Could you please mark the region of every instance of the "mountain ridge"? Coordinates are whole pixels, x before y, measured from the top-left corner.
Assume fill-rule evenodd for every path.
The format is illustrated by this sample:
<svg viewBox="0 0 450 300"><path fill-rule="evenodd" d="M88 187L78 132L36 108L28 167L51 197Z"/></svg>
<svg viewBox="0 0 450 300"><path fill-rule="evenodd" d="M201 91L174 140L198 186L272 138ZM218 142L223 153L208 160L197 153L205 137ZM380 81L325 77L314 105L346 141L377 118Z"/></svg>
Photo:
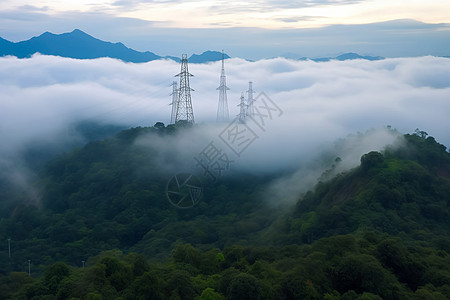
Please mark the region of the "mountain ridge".
<svg viewBox="0 0 450 300"><path fill-rule="evenodd" d="M139 52L129 48L121 43L114 43L102 41L91 36L78 29L76 29L69 33L54 34L47 31L39 36L21 42L13 43L9 53L0 53L2 55L13 55L22 58L29 57L36 53L66 57L78 59L91 59L103 57L108 57L120 59L129 62L144 62L161 58L152 52Z"/></svg>
<svg viewBox="0 0 450 300"><path fill-rule="evenodd" d="M0 37L0 56L15 56L19 58L27 58L37 53L78 59L93 59L107 57L121 60L125 62L142 63L162 59L170 59L180 63L181 59L179 57L169 56L162 56L149 51L141 52L128 47L121 42L107 42L94 37L86 33L79 29L74 29L73 31L60 34L55 34L47 31L42 34L23 41L16 42L12 42ZM310 60L318 62L324 62L332 60L342 60L362 59L371 61L384 59L384 57L378 56L363 56L352 52L348 52L335 57L314 58L302 57L295 54L282 56L284 58L298 60ZM219 61L222 59L222 52L217 51L207 50L200 54L193 54L187 59L191 63L205 63ZM223 54L224 59L232 58L229 55Z"/></svg>
<svg viewBox="0 0 450 300"><path fill-rule="evenodd" d="M180 61L179 57L167 56L161 56L149 51L141 52L127 47L121 42L112 43L98 39L86 33L79 29L74 29L72 32L56 34L47 31L40 35L31 38L27 40L14 43L0 37L0 56L4 56L11 55L20 58L27 58L37 53L78 59L93 59L107 57L119 59L125 62L140 63L163 59L171 59L176 61ZM195 62L199 63L203 63L220 60L222 57L222 53L217 51L207 51L199 55L194 54ZM224 58L230 58L225 53Z"/></svg>

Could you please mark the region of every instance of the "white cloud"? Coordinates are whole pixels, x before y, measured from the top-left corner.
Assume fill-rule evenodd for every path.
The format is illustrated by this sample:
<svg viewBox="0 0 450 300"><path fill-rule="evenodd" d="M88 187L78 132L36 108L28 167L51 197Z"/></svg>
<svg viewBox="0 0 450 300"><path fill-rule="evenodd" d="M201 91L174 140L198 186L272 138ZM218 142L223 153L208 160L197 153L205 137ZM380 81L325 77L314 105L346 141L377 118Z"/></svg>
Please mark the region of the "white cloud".
<svg viewBox="0 0 450 300"><path fill-rule="evenodd" d="M307 166L320 153L330 148L333 141L351 134L389 125L403 133L411 133L417 128L426 131L446 146L450 146L450 73L450 59L431 57L391 59L372 62L361 60L321 63L275 59L248 62L240 59L228 59L225 65L228 85L231 89L228 94L230 116L237 116L240 93L246 91L250 79L257 94L263 91L283 110L283 114L267 123L267 131L257 131L258 137L239 158L230 156L235 162L232 167L261 172L268 168L293 169ZM34 141L51 141L70 138L64 135L68 126L74 122L89 119L94 119L103 122L133 126L150 126L160 120L167 124L170 119L171 84L180 69L180 65L172 61L155 61L143 64L133 64L111 59L81 60L37 55L30 59L0 58L0 91L0 132L2 139L0 150L1 161L5 161L22 146ZM217 109L220 63L206 64L189 64L189 71L195 75L191 79L193 106L197 123L204 124L214 123ZM226 150L226 145L217 137L224 125L209 126L197 135L198 140L179 141L178 148L184 150L183 160L191 160L210 140ZM359 148L354 142L341 156L348 167L356 166L361 155L372 150L379 150L393 140L391 135L378 132ZM160 145L158 149L166 149L167 145ZM346 157L345 153L352 153L352 157Z"/></svg>
<svg viewBox="0 0 450 300"><path fill-rule="evenodd" d="M403 131L411 131L421 124L443 141L449 143L445 125L447 121L443 114L449 109L450 70L450 59L430 57L389 59L381 61L371 62L361 60L320 63L309 61L300 62L283 59L274 59L249 62L238 59L226 60L227 82L231 89L228 96L231 115L237 115L240 93L247 90L248 81L253 81L255 92L265 92L286 111L283 117L300 128L306 126L315 133L327 124L348 133L389 124ZM168 122L170 111L170 85L181 67L173 61L155 61L144 64L129 64L110 59L79 60L37 55L31 59L1 58L0 71L3 79L0 84L3 92L1 125L9 121L23 127L30 126L35 129L34 122L42 125L41 119L49 120L50 115L61 122L71 119L94 117L110 120L135 123L147 118L147 124L161 120ZM214 119L217 106L218 92L214 89L219 85L220 63L208 64L189 64L190 72L194 74L190 84L195 90L192 94L197 122L208 122Z"/></svg>
<svg viewBox="0 0 450 300"><path fill-rule="evenodd" d="M231 89L228 95L230 115L237 115L240 94L248 89L248 81L253 81L256 93L264 91L286 112L275 126L282 127L288 125L302 137L322 135L329 137L390 125L402 131L411 132L417 127L427 130L439 140L449 145L450 139L448 134L449 122L445 114L450 109L450 59L430 57L393 59L371 62L361 60L320 63L309 61L300 62L283 59L274 59L249 62L238 59L226 60L227 83ZM173 61L155 61L144 64L129 64L110 59L79 60L37 55L31 59L1 58L0 73L3 79L0 85L2 91L0 129L16 128L15 140L26 134L36 135L35 131L51 130L71 121L87 118L97 118L109 121L139 125L151 125L158 120L167 123L170 117L170 85L181 67ZM189 64L190 70L194 75L190 86L196 90L192 94L197 123L214 121L217 107L220 63L209 64Z"/></svg>

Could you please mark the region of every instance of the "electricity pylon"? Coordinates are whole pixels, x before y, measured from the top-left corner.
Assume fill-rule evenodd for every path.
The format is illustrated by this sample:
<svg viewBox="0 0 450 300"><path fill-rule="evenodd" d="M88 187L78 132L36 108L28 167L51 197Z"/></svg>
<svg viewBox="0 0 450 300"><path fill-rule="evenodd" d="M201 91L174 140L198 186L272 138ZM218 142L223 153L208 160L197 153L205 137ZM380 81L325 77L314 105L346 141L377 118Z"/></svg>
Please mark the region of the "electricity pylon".
<svg viewBox="0 0 450 300"><path fill-rule="evenodd" d="M172 105L171 118L170 124L174 124L175 122L176 115L177 111L178 95L177 81L173 81L172 86L173 87L171 95L172 95L172 101L170 105Z"/></svg>
<svg viewBox="0 0 450 300"><path fill-rule="evenodd" d="M253 105L255 100L253 98L253 94L255 93L253 90L252 86L252 82L250 80L249 85L249 90L247 91L248 95L247 102L247 115L250 116L254 114L254 109Z"/></svg>
<svg viewBox="0 0 450 300"><path fill-rule="evenodd" d="M226 79L224 67L224 53L222 50L222 64L220 80L220 86L216 89L219 90L219 99L216 122L228 122L229 120L229 115L227 99L227 93L226 91L230 89L226 86Z"/></svg>
<svg viewBox="0 0 450 300"><path fill-rule="evenodd" d="M246 123L247 111L247 105L245 104L245 100L243 92L242 94L241 92L240 103L238 106L240 107L239 120L240 123L244 124Z"/></svg>
<svg viewBox="0 0 450 300"><path fill-rule="evenodd" d="M189 73L188 69L188 65L187 54L182 54L181 69L180 73L175 76L180 77L180 86L178 89L178 95L176 112L175 119L175 123L182 120L186 121L193 124L194 123L194 117L191 96L190 92L195 90L190 88L189 79L193 75Z"/></svg>

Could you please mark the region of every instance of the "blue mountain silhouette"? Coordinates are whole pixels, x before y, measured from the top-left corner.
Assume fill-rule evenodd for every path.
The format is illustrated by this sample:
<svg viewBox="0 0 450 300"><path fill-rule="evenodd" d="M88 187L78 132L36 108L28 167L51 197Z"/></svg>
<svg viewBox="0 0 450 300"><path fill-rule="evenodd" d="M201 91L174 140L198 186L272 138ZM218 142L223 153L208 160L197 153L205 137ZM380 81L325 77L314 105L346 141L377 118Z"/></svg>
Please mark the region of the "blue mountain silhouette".
<svg viewBox="0 0 450 300"><path fill-rule="evenodd" d="M69 33L57 34L46 32L41 35L25 41L14 43L0 37L0 56L12 55L21 58L27 58L36 53L79 59L92 59L106 57L118 59L126 62L141 63L161 59L171 59L179 62L181 58L170 56L160 56L150 51L140 52L127 47L121 43L113 43L100 40L78 29L76 29ZM222 53L218 51L206 51L199 55L194 54L188 58L190 63L204 63L218 61L222 59ZM349 60L354 59L379 60L385 58L378 56L364 56L354 53L346 53L336 57L314 58L310 59L317 62L323 62L333 60ZM296 55L292 55L291 59L306 60L310 58L304 57L296 57ZM227 54L223 54L225 59L230 58Z"/></svg>
<svg viewBox="0 0 450 300"><path fill-rule="evenodd" d="M100 40L78 29L76 29L69 33L57 34L46 32L41 35L28 40L15 43L0 38L0 56L12 55L21 58L27 58L36 53L79 59L92 59L104 57L108 57L118 59L127 62L141 63L161 59L172 59L180 62L180 58L168 56L163 57L149 51L144 52L140 52L127 47L121 43L113 43ZM193 54L188 60L193 63L202 63L221 60L223 53L216 51L207 51L200 55ZM230 58L226 54L224 58Z"/></svg>

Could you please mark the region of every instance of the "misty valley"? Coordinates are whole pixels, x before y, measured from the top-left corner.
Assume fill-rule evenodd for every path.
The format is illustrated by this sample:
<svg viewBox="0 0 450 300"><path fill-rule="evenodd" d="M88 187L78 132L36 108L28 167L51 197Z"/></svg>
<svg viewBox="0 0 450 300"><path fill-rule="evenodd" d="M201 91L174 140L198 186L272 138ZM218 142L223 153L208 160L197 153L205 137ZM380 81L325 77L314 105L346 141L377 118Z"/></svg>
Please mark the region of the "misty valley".
<svg viewBox="0 0 450 300"><path fill-rule="evenodd" d="M436 300L450 299L450 1L436 0L279 0L237 1L207 0L44 0L0 0L0 300Z"/></svg>
<svg viewBox="0 0 450 300"><path fill-rule="evenodd" d="M338 140L309 164L286 168L246 166L245 157L213 180L191 157L200 144L207 144L212 135L209 126L180 123L127 129L88 122L72 127L78 141L68 145L29 145L21 154L22 165L1 173L0 196L2 202L0 234L5 246L1 252L0 299L446 299L450 298L450 154L445 147L423 131L403 135L391 127L360 133ZM200 181L202 195L194 206L179 209L168 200L168 179L181 170L190 170ZM382 136L392 142L379 151L370 151L358 156L356 165L345 165L355 153L350 150Z"/></svg>
<svg viewBox="0 0 450 300"><path fill-rule="evenodd" d="M76 31L61 35L46 34L15 46L34 45L21 59L11 56L0 57L0 114L0 241L0 299L356 299L450 299L450 146L449 124L450 59L442 57L385 58L344 55L341 59L293 60L280 57L255 61L226 57L224 52L206 52L188 67L186 53L181 59L121 60L99 55L94 59L78 56L61 57L31 53L47 45L41 41L76 37L130 54L142 55L120 44L105 43Z"/></svg>

